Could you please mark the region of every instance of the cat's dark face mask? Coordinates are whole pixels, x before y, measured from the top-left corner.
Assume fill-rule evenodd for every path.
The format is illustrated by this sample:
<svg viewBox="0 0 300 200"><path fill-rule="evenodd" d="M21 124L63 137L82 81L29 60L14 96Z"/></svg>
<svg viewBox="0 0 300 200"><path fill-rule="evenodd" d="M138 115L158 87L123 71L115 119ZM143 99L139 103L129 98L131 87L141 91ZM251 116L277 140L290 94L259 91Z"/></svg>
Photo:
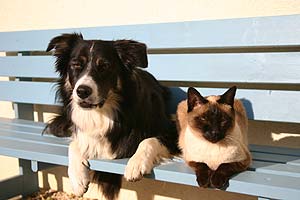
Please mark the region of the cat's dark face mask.
<svg viewBox="0 0 300 200"><path fill-rule="evenodd" d="M201 134L207 140L212 143L216 143L222 140L229 134L232 129L234 125L234 111L233 106L236 87L232 87L222 95L218 98L216 102L211 102L200 94L198 91L193 88L189 88L188 93L188 104L189 122L192 128Z"/></svg>
<svg viewBox="0 0 300 200"><path fill-rule="evenodd" d="M194 118L193 127L199 130L205 139L213 143L216 143L220 141L225 138L227 134L233 126L234 119L228 114L219 109L217 106L210 106L210 108L204 113L199 116L195 116Z"/></svg>

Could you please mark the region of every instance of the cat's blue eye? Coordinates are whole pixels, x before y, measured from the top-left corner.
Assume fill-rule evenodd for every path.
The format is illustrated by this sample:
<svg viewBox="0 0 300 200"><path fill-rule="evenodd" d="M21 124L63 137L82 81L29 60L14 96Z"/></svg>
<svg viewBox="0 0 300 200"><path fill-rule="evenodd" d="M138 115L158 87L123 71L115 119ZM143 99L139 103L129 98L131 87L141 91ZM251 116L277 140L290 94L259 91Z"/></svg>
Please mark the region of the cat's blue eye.
<svg viewBox="0 0 300 200"><path fill-rule="evenodd" d="M206 121L205 117L197 117L196 120L201 121Z"/></svg>
<svg viewBox="0 0 300 200"><path fill-rule="evenodd" d="M221 126L225 126L227 122L226 121L222 121L221 124Z"/></svg>

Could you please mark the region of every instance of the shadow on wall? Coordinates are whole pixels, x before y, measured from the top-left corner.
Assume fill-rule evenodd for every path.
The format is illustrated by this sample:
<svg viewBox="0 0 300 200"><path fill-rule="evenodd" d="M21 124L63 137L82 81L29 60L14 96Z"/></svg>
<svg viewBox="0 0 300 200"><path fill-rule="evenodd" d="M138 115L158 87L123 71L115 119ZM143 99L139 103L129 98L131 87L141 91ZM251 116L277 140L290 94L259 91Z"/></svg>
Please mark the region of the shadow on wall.
<svg viewBox="0 0 300 200"><path fill-rule="evenodd" d="M259 121L255 121L249 120L249 128L248 135L249 143L252 144L268 145L273 146L277 146L295 148L299 148L300 144L300 124L298 123L283 123L275 122Z"/></svg>
<svg viewBox="0 0 300 200"><path fill-rule="evenodd" d="M181 199L183 200L187 199L192 200L206 199L223 200L237 200L242 199L244 200L257 199L256 197L215 190L207 189L202 189L198 187L194 187L183 185L152 180L152 179L145 178L140 181L132 183L127 181L123 179L122 184L122 188L119 197L120 200L136 200L153 200L151 199L160 200L164 200L168 199L177 200ZM42 189L50 189L52 185L52 189L56 189L60 191L65 191L71 194L71 191L67 189L70 188L69 183L65 177L68 177L67 172L67 167L60 166L49 169L42 172L42 183L43 181ZM99 196L101 200L102 195L96 193L95 189L96 187L91 186L92 191L89 190L87 195L84 195L89 198L99 198ZM58 188L53 188L54 183L49 178L49 176L54 177Z"/></svg>

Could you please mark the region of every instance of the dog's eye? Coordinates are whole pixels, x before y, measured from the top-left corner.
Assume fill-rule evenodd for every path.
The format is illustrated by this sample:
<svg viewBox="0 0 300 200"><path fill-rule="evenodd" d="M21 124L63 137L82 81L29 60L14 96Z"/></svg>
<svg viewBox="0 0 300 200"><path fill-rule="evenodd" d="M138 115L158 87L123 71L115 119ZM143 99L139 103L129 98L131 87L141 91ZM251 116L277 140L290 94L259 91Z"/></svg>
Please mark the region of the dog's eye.
<svg viewBox="0 0 300 200"><path fill-rule="evenodd" d="M96 61L96 64L98 68L102 70L107 69L110 67L110 63L102 59L98 58Z"/></svg>
<svg viewBox="0 0 300 200"><path fill-rule="evenodd" d="M81 70L82 69L82 65L79 63L71 63L71 65L70 66L72 70Z"/></svg>

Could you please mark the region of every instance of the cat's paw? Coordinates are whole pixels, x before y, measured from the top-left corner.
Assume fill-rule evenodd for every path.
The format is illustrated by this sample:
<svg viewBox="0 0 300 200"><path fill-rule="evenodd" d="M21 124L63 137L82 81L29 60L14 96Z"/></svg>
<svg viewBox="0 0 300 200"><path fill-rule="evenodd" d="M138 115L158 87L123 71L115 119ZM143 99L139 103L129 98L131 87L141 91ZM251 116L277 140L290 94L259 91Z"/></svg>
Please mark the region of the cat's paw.
<svg viewBox="0 0 300 200"><path fill-rule="evenodd" d="M209 187L210 181L209 183L209 178L206 176L201 175L197 175L197 179L196 179L199 186L200 187L206 188Z"/></svg>
<svg viewBox="0 0 300 200"><path fill-rule="evenodd" d="M210 175L212 171L211 170L207 165L208 164L197 162L192 161L188 162L188 165L194 169L196 174L197 179L196 179L199 186L200 187L206 188L209 187L210 181Z"/></svg>
<svg viewBox="0 0 300 200"><path fill-rule="evenodd" d="M229 181L229 177L224 175L225 174L220 173L219 174L217 170L211 177L210 182L211 187L221 189L225 189L227 188L229 184L228 179Z"/></svg>

